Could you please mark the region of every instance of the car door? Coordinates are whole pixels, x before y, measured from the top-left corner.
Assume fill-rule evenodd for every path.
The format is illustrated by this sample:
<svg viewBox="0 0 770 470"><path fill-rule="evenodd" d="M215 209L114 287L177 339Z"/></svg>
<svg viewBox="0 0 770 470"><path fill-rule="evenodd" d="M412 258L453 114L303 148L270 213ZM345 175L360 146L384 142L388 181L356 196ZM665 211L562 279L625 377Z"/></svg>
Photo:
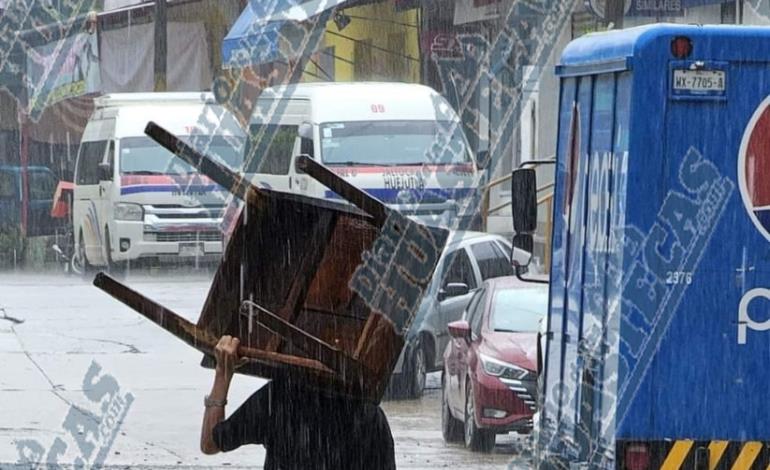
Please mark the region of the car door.
<svg viewBox="0 0 770 470"><path fill-rule="evenodd" d="M442 352L446 349L449 339L447 324L460 319L466 307L478 285L469 256L465 248L460 248L447 254L447 261L442 272L441 283L441 289L439 289L438 308L438 320L435 326L435 336L437 344L437 351ZM452 297L443 297L442 292L444 287L450 283L462 283L467 285L469 289L468 294ZM437 354L437 361L442 359L441 354Z"/></svg>
<svg viewBox="0 0 770 470"><path fill-rule="evenodd" d="M472 348L473 343L479 340L481 320L486 300L486 291L483 287L478 289L468 307L464 316L470 327L471 331L470 343L465 339L452 339L453 342L452 347L456 351L456 355L452 359L454 363L453 369L455 373L451 382L451 393L454 397L454 401L450 404L456 412L460 415L464 413L466 397L465 394L467 378L472 364L473 356L474 352Z"/></svg>
<svg viewBox="0 0 770 470"><path fill-rule="evenodd" d="M460 338L449 337L448 349L445 358L446 363L444 368L446 372L445 378L448 395L447 399L449 404L454 408L457 403L460 403L461 398L458 395L460 375L465 372L462 356L465 352L467 346L465 341ZM472 311L474 306L478 300L481 290L476 290L462 316L462 320L469 321L469 311Z"/></svg>

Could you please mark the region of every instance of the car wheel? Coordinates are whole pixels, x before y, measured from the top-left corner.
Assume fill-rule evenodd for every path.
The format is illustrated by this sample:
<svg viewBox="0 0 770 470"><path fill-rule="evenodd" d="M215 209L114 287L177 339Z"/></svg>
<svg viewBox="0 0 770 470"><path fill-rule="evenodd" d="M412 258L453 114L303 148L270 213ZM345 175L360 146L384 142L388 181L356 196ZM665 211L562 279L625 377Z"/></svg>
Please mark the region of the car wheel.
<svg viewBox="0 0 770 470"><path fill-rule="evenodd" d="M464 435L465 445L473 451L482 452L491 452L495 444L496 434L487 430L478 428L475 422L475 402L470 384L470 378L466 382L466 398L464 422Z"/></svg>
<svg viewBox="0 0 770 470"><path fill-rule="evenodd" d="M411 365L408 377L408 394L410 398L419 398L422 396L426 381L427 369L427 360L424 348L418 340L412 355Z"/></svg>
<svg viewBox="0 0 770 470"><path fill-rule="evenodd" d="M442 430L442 434L445 442L450 443L462 442L463 438L463 425L461 421L456 419L451 413L448 402L446 385L444 377L442 375L442 413L441 418Z"/></svg>

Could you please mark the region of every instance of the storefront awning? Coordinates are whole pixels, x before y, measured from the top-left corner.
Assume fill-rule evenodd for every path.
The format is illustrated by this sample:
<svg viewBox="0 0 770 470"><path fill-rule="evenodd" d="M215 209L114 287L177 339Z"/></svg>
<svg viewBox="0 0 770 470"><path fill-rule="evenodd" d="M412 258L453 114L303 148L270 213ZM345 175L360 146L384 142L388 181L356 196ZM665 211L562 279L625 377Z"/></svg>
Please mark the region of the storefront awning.
<svg viewBox="0 0 770 470"><path fill-rule="evenodd" d="M275 2L267 2L259 0L251 0L224 39L222 46L222 59L224 68L241 67L291 59L308 52L300 50L298 46L307 32L304 23L322 14L327 18L335 8L347 2L349 0L311 0L297 4L296 0L279 0Z"/></svg>

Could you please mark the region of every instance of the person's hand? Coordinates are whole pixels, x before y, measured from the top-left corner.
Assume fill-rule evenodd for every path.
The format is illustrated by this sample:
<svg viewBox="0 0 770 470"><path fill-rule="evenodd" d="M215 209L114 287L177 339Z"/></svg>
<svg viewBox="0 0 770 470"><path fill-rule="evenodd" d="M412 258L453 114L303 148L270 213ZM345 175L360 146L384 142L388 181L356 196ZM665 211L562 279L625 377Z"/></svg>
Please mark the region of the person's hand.
<svg viewBox="0 0 770 470"><path fill-rule="evenodd" d="M216 367L218 373L222 373L228 378L232 376L236 368L245 363L245 358L239 358L238 349L240 343L239 339L228 335L226 335L221 337L218 343L215 347L214 352L217 364Z"/></svg>

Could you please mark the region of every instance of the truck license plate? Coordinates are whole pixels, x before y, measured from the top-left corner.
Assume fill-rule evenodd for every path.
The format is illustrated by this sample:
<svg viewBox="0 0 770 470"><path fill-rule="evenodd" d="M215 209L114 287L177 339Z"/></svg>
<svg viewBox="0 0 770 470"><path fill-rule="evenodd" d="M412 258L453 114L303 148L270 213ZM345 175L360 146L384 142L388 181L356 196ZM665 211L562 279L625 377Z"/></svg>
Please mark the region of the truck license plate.
<svg viewBox="0 0 770 470"><path fill-rule="evenodd" d="M674 90L694 92L723 92L725 89L725 71L721 70L696 70L674 69L674 81L673 86Z"/></svg>
<svg viewBox="0 0 770 470"><path fill-rule="evenodd" d="M188 257L203 256L205 252L204 250L203 243L199 243L181 243L179 246L179 256Z"/></svg>

